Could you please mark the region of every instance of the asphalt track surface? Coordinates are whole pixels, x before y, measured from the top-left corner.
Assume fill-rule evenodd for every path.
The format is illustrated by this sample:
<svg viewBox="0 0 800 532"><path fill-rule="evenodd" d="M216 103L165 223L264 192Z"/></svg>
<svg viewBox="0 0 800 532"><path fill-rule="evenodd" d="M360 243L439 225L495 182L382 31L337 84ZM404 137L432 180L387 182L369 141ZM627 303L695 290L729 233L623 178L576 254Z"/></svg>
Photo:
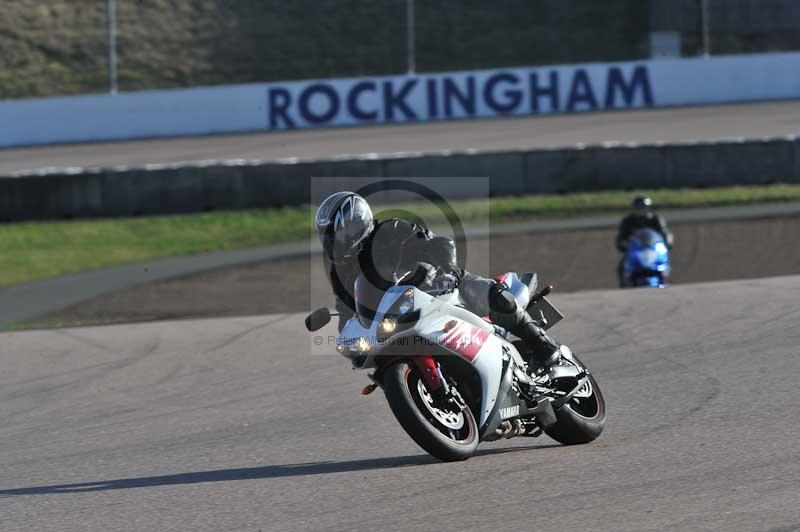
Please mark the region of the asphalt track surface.
<svg viewBox="0 0 800 532"><path fill-rule="evenodd" d="M601 291L555 296L555 302L569 317L553 331L576 350L592 368L608 400L609 413L606 431L594 444L564 448L546 437L484 444L470 461L448 464L436 462L417 448L394 420L380 392L364 398L357 392L368 381L339 356L312 356L301 315L293 314L0 334L0 527L4 531L412 531L556 530L561 531L720 531L788 532L800 530L800 396L797 392L800 276L683 286L663 290Z"/></svg>
<svg viewBox="0 0 800 532"><path fill-rule="evenodd" d="M319 245L316 241L234 250L149 261L67 275L0 289L0 332L16 323L50 321L75 325L207 316L229 316L305 310L309 297L292 290L323 274L312 267L319 257ZM747 278L800 273L800 252L794 242L793 232L800 232L800 204L790 203L702 209L680 209L664 211L671 224L695 224L701 229L689 232L689 246L684 238L685 229L679 229L680 245L674 250L678 282ZM499 225L488 228L497 245L490 250L518 270L535 269L550 283L557 283L560 291L614 287L613 266L618 257L610 245L615 235L605 231L617 227L620 213L585 217L532 221ZM490 276L510 265L496 260L477 265L471 259L469 267ZM726 231L703 232L702 226L716 222L731 222L734 226ZM470 240L483 230L485 240L486 227L466 228ZM565 242L576 247L569 254L562 252ZM694 233L703 233L707 236L700 241ZM719 250L725 254L722 261L716 254ZM746 220L753 221L756 225L741 224ZM321 297L313 294L312 303Z"/></svg>
<svg viewBox="0 0 800 532"><path fill-rule="evenodd" d="M800 101L777 102L593 113L516 118L465 120L429 123L249 134L66 145L24 148L0 149L0 175L11 175L48 168L134 166L153 164L171 164L225 159L268 160L294 158L314 159L373 153L430 152L445 150L502 150L518 148L571 147L577 144L599 144L607 142L644 143L678 143L736 138L754 138L793 135L800 132Z"/></svg>
<svg viewBox="0 0 800 532"><path fill-rule="evenodd" d="M112 291L72 304L65 303L60 310L26 318L36 324L96 324L185 318L235 316L302 311L332 302L319 254L264 260L141 284ZM693 212L694 217L703 215L708 219L674 224L676 244L672 251L673 280L676 284L800 274L800 247L796 244L800 229L800 215L789 211L778 217L779 206L774 213L754 211L768 217L739 219L712 219L711 214L723 214L724 210ZM505 271L537 271L543 284L554 284L558 292L613 288L617 286L615 268L620 258L614 246L617 219L598 217L594 222L568 227L556 224L531 225L526 232L499 233L488 239L468 239L467 268L476 273L493 277ZM59 290L56 282L43 282L39 299L57 309L58 293L75 294L76 288L89 283L83 273L81 283L69 282ZM0 292L0 303L6 293L6 316L23 308L18 299L33 303L37 298L30 289L11 287ZM123 272L127 279L133 278L128 266ZM0 319L5 308L0 304ZM734 211L746 214L748 209ZM159 272L154 265L150 272ZM681 218L669 216L677 222Z"/></svg>

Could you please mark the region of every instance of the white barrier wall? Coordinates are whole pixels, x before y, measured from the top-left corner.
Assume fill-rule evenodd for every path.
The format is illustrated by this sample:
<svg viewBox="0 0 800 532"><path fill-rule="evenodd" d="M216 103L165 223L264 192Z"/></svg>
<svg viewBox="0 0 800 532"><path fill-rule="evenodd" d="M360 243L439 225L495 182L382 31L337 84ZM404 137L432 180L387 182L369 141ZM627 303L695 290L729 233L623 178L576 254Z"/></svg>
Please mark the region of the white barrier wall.
<svg viewBox="0 0 800 532"><path fill-rule="evenodd" d="M678 105L800 98L800 53L781 53L613 63L516 68L385 77L355 78L214 87L0 102L0 147L57 143L238 132L511 115L529 115L631 108L654 108Z"/></svg>

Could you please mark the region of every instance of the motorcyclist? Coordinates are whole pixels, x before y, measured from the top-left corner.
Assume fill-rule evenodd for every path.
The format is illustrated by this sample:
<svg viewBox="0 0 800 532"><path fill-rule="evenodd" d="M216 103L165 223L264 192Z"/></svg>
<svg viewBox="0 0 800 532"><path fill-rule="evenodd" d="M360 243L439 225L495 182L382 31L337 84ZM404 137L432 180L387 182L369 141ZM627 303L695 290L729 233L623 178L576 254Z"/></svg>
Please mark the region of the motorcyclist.
<svg viewBox="0 0 800 532"><path fill-rule="evenodd" d="M449 237L437 236L423 227L402 219L375 220L368 204L364 198L354 192L338 192L325 199L318 208L315 218L317 231L323 246L323 262L336 299L336 309L339 313L339 331L354 313L356 308L353 290L356 277L362 272L375 286L383 282L388 287L406 272L422 273L421 288L440 286L458 287L462 302L467 309L481 316L489 316L492 321L523 340L533 361L545 366L558 358L558 344L538 326L524 308L520 307L506 285L465 271L457 266L455 244Z"/></svg>
<svg viewBox="0 0 800 532"><path fill-rule="evenodd" d="M646 196L636 196L633 200L631 205L632 211L624 217L620 223L616 239L616 247L623 254L627 251L628 243L632 235L637 231L644 228L650 228L662 235L668 249L671 249L674 243L674 236L667 226L665 218L654 211L652 199ZM624 260L624 254L618 266L618 275L620 286L624 286L624 274L623 270Z"/></svg>

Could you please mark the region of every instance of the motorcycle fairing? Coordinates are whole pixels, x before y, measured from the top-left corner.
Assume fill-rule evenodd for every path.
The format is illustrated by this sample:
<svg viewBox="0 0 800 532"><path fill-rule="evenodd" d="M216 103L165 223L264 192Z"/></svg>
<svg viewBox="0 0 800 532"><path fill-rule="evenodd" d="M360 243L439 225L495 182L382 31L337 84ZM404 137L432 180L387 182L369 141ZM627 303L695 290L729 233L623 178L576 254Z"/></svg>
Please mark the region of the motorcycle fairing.
<svg viewBox="0 0 800 532"><path fill-rule="evenodd" d="M446 323L445 328L450 324L454 323L449 331L445 330L444 334L440 336L439 340L444 347L457 352L471 363L476 358L479 351L488 338L489 332L463 321L455 320L451 320L451 322Z"/></svg>
<svg viewBox="0 0 800 532"><path fill-rule="evenodd" d="M551 399L543 397L533 403L531 408L526 401L515 393L512 393L514 366L508 357L503 362L503 372L498 391L498 400L486 420L480 426L481 441L492 441L503 437L496 432L503 420L518 418L535 417L543 428L551 425L554 421L555 416Z"/></svg>
<svg viewBox="0 0 800 532"><path fill-rule="evenodd" d="M426 340L436 344L446 351L460 356L469 362L479 374L481 382L481 408L479 418L479 426L483 426L496 405L499 392L502 367L502 353L509 348L516 353L514 346L493 333L495 327L463 308L448 305L439 308L420 319L420 326L417 330L417 334ZM463 331L479 331L468 341L476 343L477 338L481 342L475 354L471 359L458 350L454 342L448 343L447 339L452 338L451 331L445 331L445 325L454 319L457 323L456 327Z"/></svg>
<svg viewBox="0 0 800 532"><path fill-rule="evenodd" d="M625 277L632 286L644 286L659 287L664 285L670 274L669 253L666 244L661 236L651 229L643 229L634 234L629 241L623 262L623 268Z"/></svg>
<svg viewBox="0 0 800 532"><path fill-rule="evenodd" d="M481 417L479 426L480 428L481 439L485 440L487 436L491 437L504 419L501 413L507 409L514 409L514 416L509 417L517 417L520 413L524 414L527 410L526 404L514 394L510 393L513 382L513 366L509 358L503 362L502 376L498 386L498 399L487 414Z"/></svg>
<svg viewBox="0 0 800 532"><path fill-rule="evenodd" d="M414 310L420 310L420 318L414 326L388 338L386 342L394 342L406 336L418 336L440 349L463 358L469 362L479 374L481 383L481 404L479 426L484 427L492 412L496 411L502 373L503 359L502 353L508 353L518 366L523 366L524 362L513 344L497 335L494 326L462 307L455 305L459 302L458 289L443 297L435 298L415 288L414 293ZM395 303L410 286L397 286L389 289L376 310L376 314L369 327L365 327L355 318L350 319L340 334L340 338L357 338L362 337L373 340L378 338L378 324ZM381 346L377 345L366 357L359 367L363 369L375 367ZM445 324L453 320L457 322L454 328L445 331ZM431 356L421 349L416 355ZM458 328L460 335L447 334Z"/></svg>

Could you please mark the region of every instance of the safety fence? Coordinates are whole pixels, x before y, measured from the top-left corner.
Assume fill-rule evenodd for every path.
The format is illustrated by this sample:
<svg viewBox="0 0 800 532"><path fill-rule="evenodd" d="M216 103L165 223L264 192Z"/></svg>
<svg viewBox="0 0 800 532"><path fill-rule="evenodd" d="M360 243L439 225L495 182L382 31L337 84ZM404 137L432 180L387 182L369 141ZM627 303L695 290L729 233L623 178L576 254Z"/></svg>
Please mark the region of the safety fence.
<svg viewBox="0 0 800 532"><path fill-rule="evenodd" d="M501 2L466 0L427 2L411 0L72 0L4 0L0 20L0 99L42 97L104 92L113 88L129 91L286 80L394 75L412 72L436 72L534 65L641 60L656 56L681 57L800 50L800 3L795 0L513 0Z"/></svg>

